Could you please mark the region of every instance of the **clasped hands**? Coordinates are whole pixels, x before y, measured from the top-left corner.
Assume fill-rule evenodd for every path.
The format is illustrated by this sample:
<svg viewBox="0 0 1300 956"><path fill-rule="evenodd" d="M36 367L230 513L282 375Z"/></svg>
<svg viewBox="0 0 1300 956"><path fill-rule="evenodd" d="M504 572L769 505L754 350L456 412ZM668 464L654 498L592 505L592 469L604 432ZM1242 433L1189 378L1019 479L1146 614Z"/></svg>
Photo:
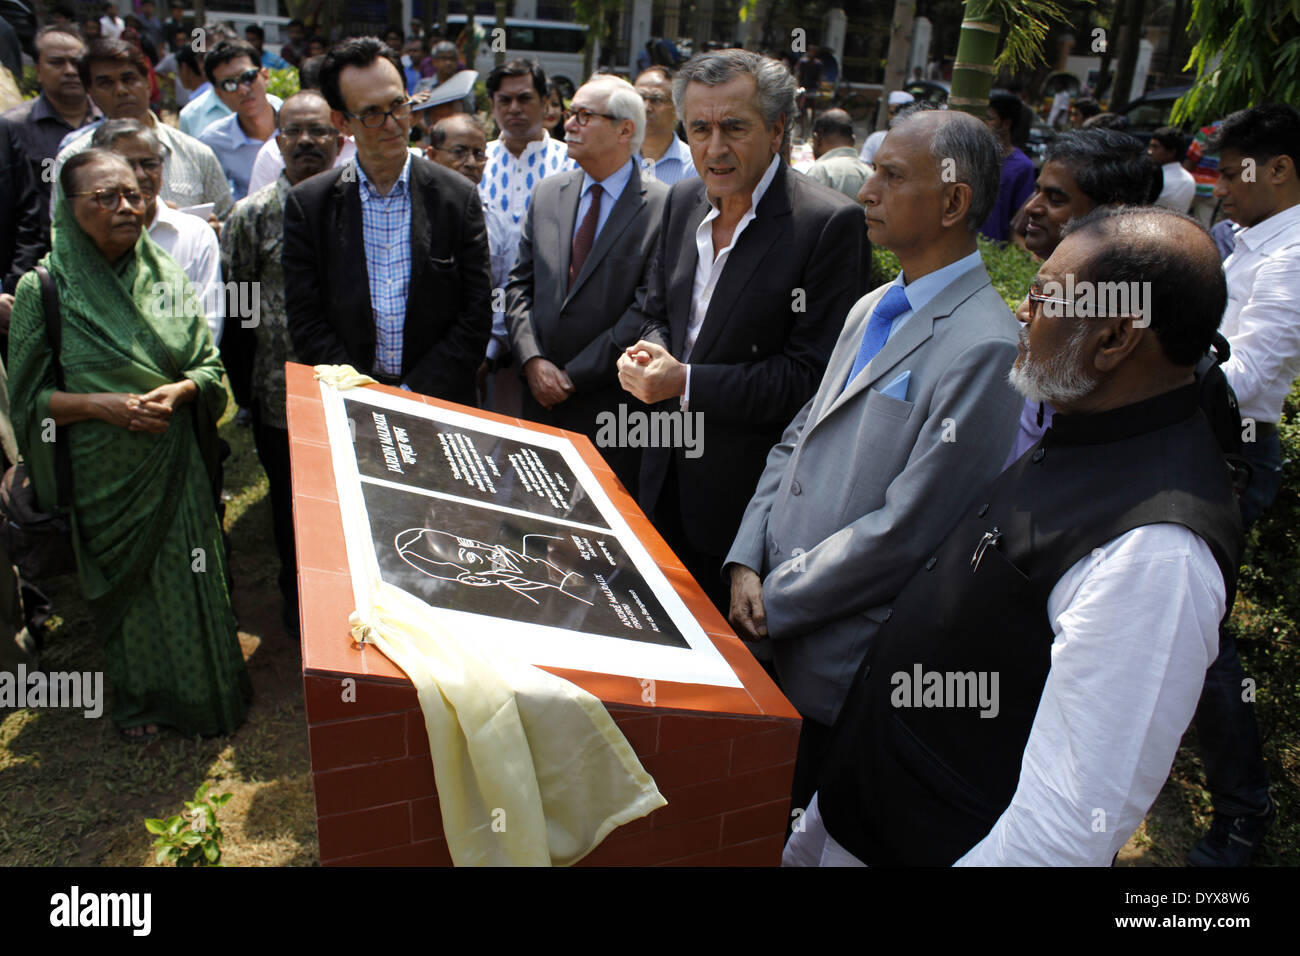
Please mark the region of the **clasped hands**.
<svg viewBox="0 0 1300 956"><path fill-rule="evenodd" d="M167 429L173 409L194 397L198 389L193 381L186 379L182 381L161 386L141 395L126 393L111 393L104 396L101 405L101 418L110 424L126 428L130 431L141 431L159 434Z"/></svg>
<svg viewBox="0 0 1300 956"><path fill-rule="evenodd" d="M654 404L667 399L684 395L686 388L686 365L678 361L660 344L643 339L628 347L618 360L617 366L620 385L628 392L645 404Z"/></svg>

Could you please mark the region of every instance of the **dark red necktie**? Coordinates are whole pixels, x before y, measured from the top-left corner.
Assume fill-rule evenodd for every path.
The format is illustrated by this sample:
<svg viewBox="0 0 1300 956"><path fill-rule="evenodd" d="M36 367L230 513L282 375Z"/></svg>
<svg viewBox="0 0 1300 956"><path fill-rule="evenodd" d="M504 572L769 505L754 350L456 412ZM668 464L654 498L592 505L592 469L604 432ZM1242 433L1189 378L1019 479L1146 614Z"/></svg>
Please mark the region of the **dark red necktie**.
<svg viewBox="0 0 1300 956"><path fill-rule="evenodd" d="M602 190L599 184L594 184L591 191L592 200L588 210L575 234L572 242L571 257L569 272L569 287L571 288L593 246L600 214Z"/></svg>

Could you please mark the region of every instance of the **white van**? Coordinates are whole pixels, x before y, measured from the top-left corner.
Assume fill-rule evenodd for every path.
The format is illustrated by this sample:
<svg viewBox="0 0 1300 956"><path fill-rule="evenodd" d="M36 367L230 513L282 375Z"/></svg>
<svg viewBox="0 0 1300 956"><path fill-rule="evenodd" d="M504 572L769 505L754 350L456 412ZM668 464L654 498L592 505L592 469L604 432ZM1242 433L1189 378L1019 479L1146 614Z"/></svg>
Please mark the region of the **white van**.
<svg viewBox="0 0 1300 956"><path fill-rule="evenodd" d="M506 59L527 58L537 60L544 72L560 86L567 100L583 81L583 51L587 36L587 28L579 24L550 20L520 19L506 18ZM481 39L472 67L484 78L496 67L496 53L493 46L495 18L488 16L475 16L475 25ZM466 22L466 15L454 14L446 17L448 34L454 38L459 35ZM592 62L599 63L599 44L597 40Z"/></svg>

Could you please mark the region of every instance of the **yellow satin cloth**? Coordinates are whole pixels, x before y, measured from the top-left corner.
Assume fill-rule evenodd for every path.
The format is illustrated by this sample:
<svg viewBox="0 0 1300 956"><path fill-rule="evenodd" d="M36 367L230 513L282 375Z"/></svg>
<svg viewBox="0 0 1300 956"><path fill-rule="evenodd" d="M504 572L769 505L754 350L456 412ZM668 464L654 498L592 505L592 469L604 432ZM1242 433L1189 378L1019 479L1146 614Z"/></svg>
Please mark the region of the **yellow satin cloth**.
<svg viewBox="0 0 1300 956"><path fill-rule="evenodd" d="M490 662L444 628L429 605L374 577L350 622L354 642L374 645L406 673L416 687L428 734L445 836L455 865L572 865L588 854L614 829L667 804L600 700L574 684L518 660L495 655ZM317 366L317 378L344 389L374 381L346 366Z"/></svg>

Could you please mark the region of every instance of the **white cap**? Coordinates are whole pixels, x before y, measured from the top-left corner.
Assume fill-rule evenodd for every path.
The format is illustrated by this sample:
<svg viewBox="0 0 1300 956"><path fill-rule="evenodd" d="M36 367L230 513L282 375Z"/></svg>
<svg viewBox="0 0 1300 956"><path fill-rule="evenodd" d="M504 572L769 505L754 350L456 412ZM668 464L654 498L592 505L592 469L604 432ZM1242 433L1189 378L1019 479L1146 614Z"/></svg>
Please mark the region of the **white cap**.
<svg viewBox="0 0 1300 956"><path fill-rule="evenodd" d="M888 96L888 105L892 107L908 104L914 102L914 97L910 94L904 91L891 91Z"/></svg>

